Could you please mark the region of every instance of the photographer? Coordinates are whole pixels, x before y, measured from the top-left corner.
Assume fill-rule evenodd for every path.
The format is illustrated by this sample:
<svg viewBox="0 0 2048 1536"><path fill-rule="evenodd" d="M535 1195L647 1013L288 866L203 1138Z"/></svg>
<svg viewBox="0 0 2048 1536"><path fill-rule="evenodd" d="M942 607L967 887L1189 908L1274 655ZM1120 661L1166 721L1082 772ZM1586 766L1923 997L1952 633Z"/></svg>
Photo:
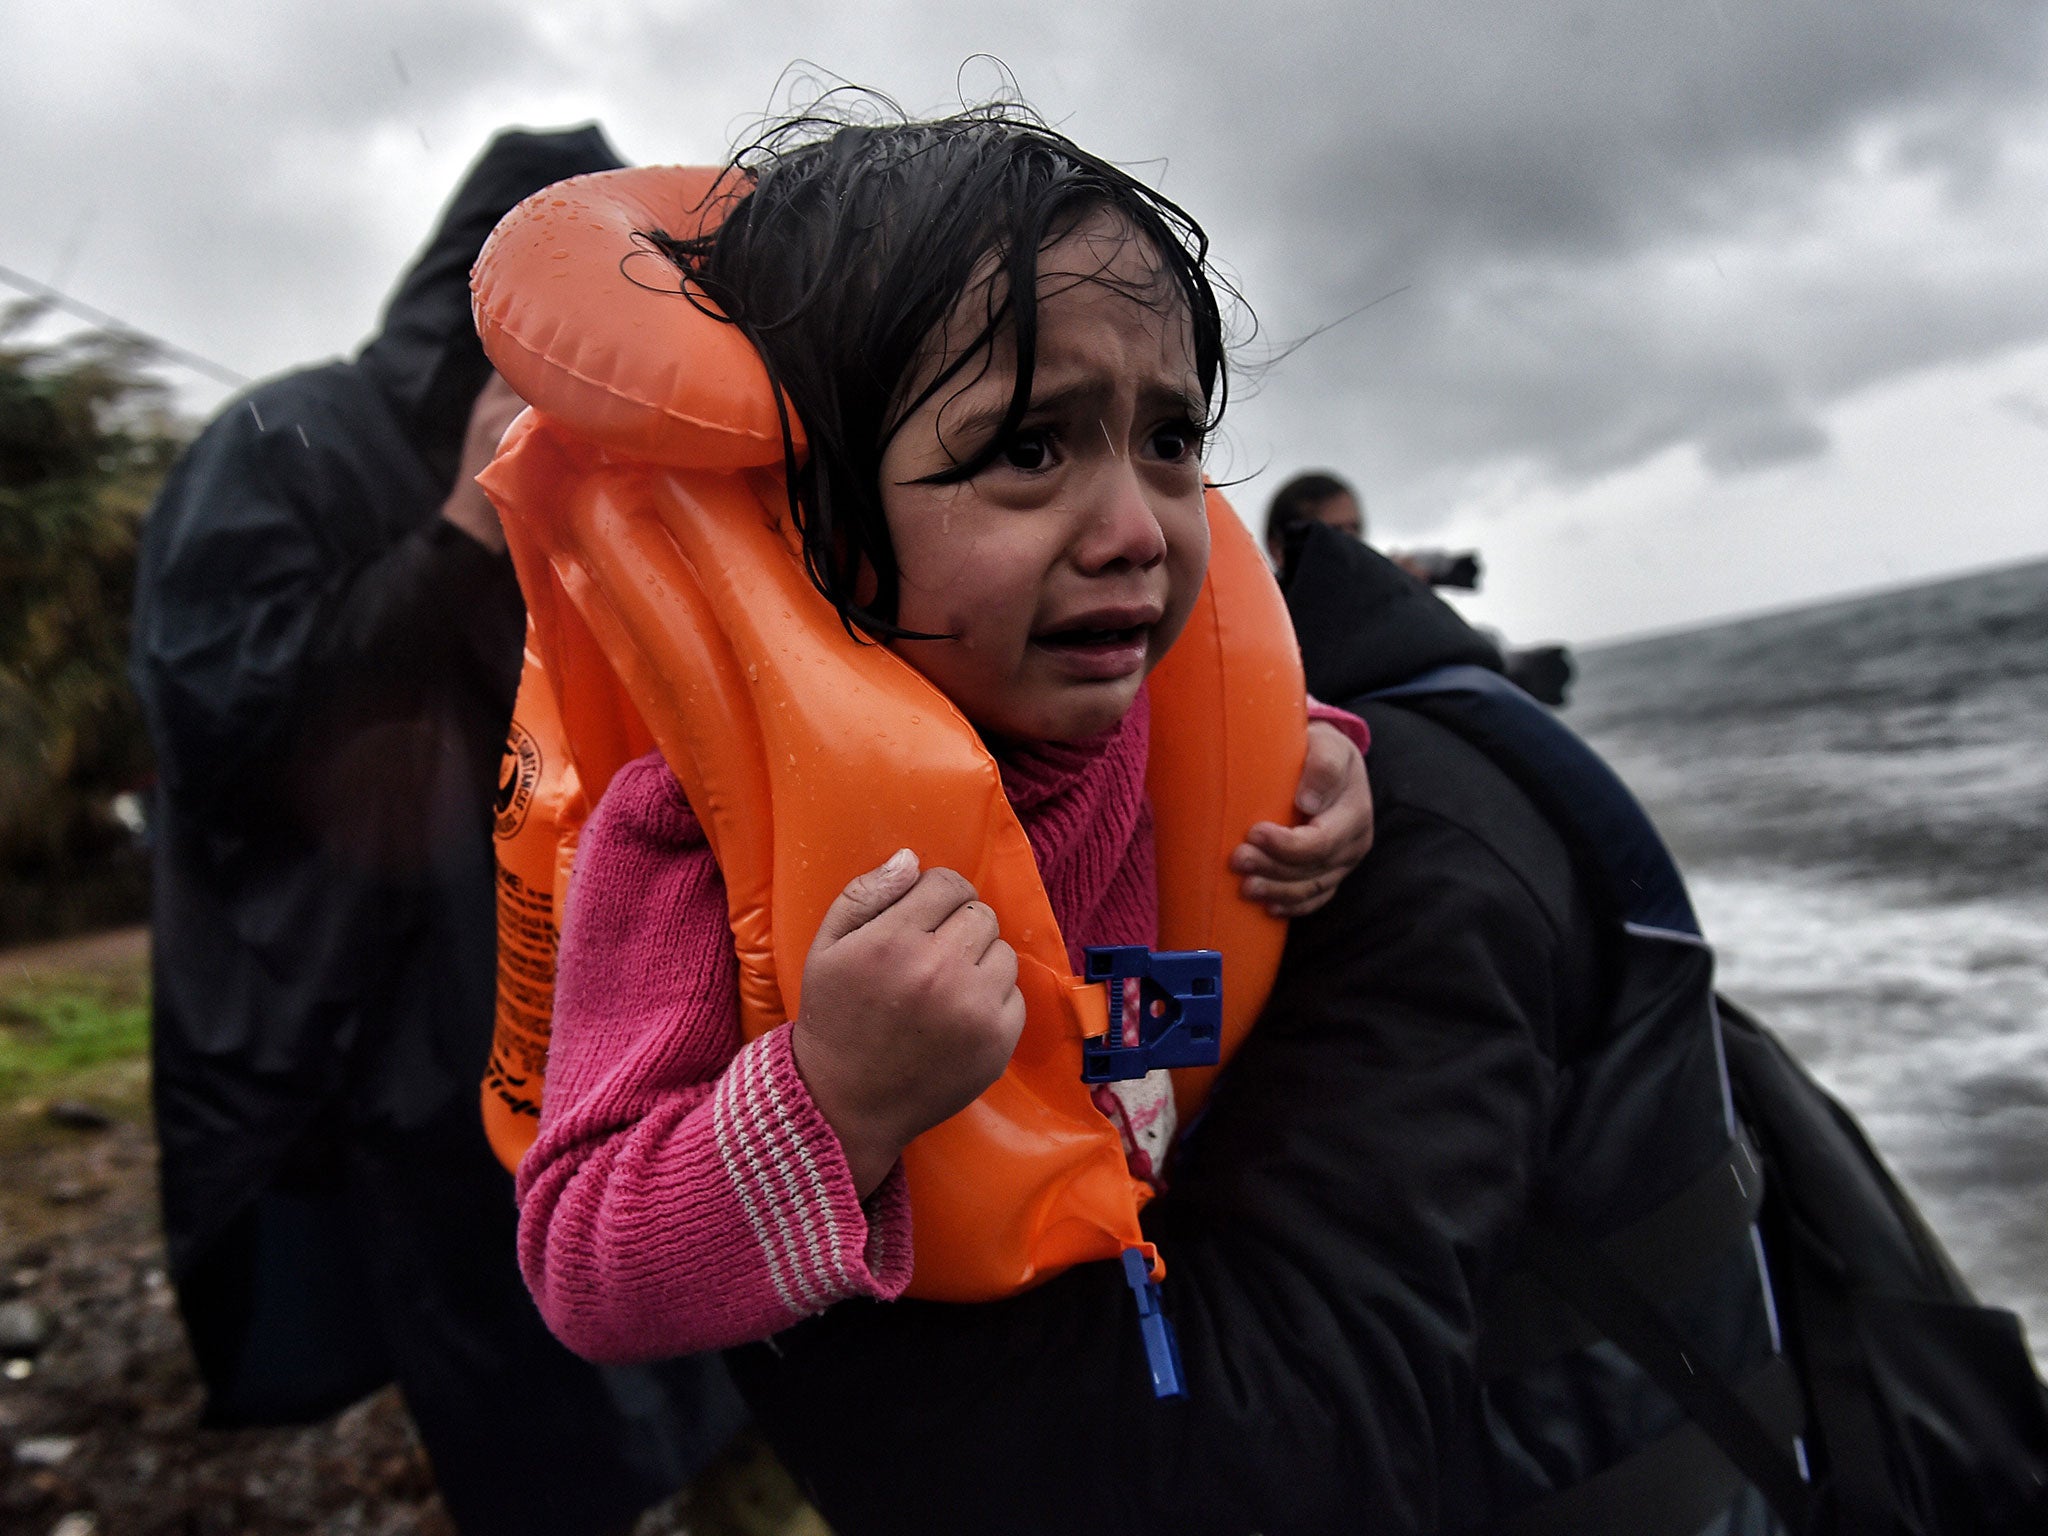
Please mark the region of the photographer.
<svg viewBox="0 0 2048 1536"><path fill-rule="evenodd" d="M1362 542L1367 538L1363 500L1352 486L1328 471L1302 473L1282 485L1269 504L1265 535L1270 561L1277 572L1290 568L1290 535L1308 524L1320 524ZM1423 550L1385 553L1388 560L1427 587L1478 590L1482 567L1476 551Z"/></svg>
<svg viewBox="0 0 2048 1536"><path fill-rule="evenodd" d="M1298 475L1281 486L1268 506L1265 539L1271 563L1284 582L1290 576L1308 528L1319 524L1363 543L1367 537L1363 501L1352 486L1330 472L1316 471ZM1563 706L1575 669L1568 647L1554 644L1512 649L1488 632L1499 669L1526 692L1548 706ZM1387 561L1426 588L1477 591L1483 570L1477 551L1424 549L1384 553Z"/></svg>

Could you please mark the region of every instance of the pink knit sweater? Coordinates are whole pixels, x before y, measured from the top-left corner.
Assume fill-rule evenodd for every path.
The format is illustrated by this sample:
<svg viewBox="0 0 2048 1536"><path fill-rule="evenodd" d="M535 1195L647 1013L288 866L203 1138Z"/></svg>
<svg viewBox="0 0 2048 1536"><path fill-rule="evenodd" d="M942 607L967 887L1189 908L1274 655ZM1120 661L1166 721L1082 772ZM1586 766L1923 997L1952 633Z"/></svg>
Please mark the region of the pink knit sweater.
<svg viewBox="0 0 2048 1536"><path fill-rule="evenodd" d="M562 931L545 1099L538 1137L518 1171L520 1265L546 1322L571 1349L599 1362L663 1358L763 1338L848 1296L894 1298L911 1272L910 1210L900 1165L864 1202L859 1200L839 1142L796 1072L788 1023L743 1046L737 1021L737 974L722 880L700 826L661 757L652 753L620 771L582 833ZM1037 745L1000 763L1005 792L1022 821L1076 967L1084 945L1155 943L1157 920L1152 816L1144 792L1149 708L1144 694L1119 726L1086 743ZM1311 711L1365 744L1363 722L1318 704Z"/></svg>

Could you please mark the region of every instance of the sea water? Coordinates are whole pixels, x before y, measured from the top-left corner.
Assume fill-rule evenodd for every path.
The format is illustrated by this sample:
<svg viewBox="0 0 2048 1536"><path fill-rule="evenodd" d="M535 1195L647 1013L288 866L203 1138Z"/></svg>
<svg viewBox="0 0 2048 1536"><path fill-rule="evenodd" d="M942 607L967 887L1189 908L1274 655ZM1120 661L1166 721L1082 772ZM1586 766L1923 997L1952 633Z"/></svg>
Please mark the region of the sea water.
<svg viewBox="0 0 2048 1536"><path fill-rule="evenodd" d="M1588 652L1567 718L1628 780L1678 854L1718 961L1721 987L1774 1026L1822 1081L1850 1107L1922 1208L1980 1298L2020 1313L2037 1357L2048 1364L2048 562Z"/></svg>

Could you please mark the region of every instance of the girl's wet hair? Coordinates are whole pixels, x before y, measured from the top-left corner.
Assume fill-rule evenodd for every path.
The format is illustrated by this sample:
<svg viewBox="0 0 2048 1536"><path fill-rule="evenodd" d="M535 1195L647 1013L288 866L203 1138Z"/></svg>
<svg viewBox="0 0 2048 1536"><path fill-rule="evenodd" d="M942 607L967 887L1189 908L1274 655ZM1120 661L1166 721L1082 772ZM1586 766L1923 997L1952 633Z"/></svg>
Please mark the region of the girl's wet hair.
<svg viewBox="0 0 2048 1536"><path fill-rule="evenodd" d="M1154 255L1152 279L1130 297L1187 312L1208 428L1220 417L1226 395L1223 323L1203 230L1175 203L1016 108L1003 105L936 120L851 125L807 116L782 124L737 155L716 197L731 200L713 233L688 240L650 231L646 237L758 350L782 396L790 502L810 576L850 630L885 639L914 637L895 624L899 577L880 495L883 451L905 419L933 397L988 368L1003 332L1014 331L1018 371L1007 414L988 440L933 481L964 481L1003 453L1029 409L1034 371L1040 253L1094 213L1108 212ZM988 298L977 332L928 381L929 341L976 283ZM791 408L802 425L809 456L800 462L786 420Z"/></svg>

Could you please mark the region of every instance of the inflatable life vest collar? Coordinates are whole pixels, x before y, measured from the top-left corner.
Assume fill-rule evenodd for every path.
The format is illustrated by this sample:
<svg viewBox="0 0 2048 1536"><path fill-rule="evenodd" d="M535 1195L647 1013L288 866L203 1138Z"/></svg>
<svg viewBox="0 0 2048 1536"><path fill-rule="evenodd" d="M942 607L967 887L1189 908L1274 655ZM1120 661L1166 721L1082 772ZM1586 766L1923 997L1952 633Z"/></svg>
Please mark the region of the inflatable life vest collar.
<svg viewBox="0 0 2048 1536"><path fill-rule="evenodd" d="M645 167L576 177L537 192L513 209L494 231L474 271L473 312L487 352L512 389L530 403L545 402L545 412L567 435L638 463L705 470L739 470L783 465L785 423L758 352L700 291L686 292L676 268L644 241L644 231L691 230L729 204L735 195L713 170ZM566 301L561 285L587 282L593 246L601 246L616 269L604 286L607 315L595 326L583 305ZM794 447L803 450L801 426L791 411L786 420Z"/></svg>

